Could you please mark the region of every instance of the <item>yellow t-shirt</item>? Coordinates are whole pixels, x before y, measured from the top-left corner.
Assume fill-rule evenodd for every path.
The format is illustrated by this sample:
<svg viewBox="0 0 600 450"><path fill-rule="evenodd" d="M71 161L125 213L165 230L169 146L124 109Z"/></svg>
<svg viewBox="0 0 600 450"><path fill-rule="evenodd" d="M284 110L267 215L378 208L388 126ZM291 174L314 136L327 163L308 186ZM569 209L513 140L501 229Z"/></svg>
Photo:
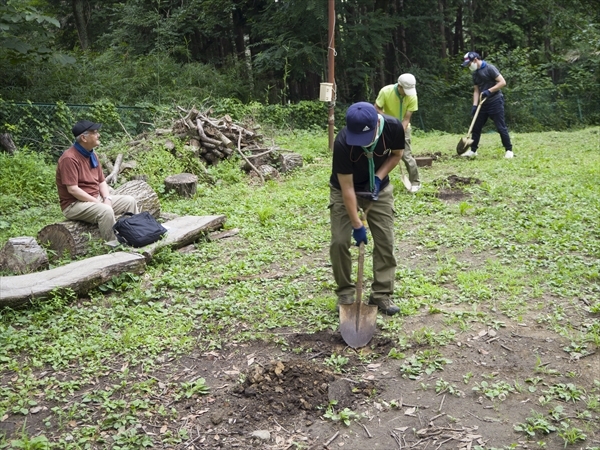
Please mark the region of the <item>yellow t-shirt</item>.
<svg viewBox="0 0 600 450"><path fill-rule="evenodd" d="M396 84L388 85L381 89L376 100L376 105L386 114L397 118L402 121L407 111L413 112L418 110L418 99L416 95L408 96L399 95L398 91L396 89Z"/></svg>

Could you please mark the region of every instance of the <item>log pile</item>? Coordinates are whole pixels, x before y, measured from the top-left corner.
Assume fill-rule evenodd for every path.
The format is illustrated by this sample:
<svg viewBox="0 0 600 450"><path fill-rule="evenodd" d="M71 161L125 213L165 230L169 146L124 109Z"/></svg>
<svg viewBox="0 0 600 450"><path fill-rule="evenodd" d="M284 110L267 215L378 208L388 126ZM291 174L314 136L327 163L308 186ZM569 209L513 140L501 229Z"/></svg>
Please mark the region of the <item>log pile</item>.
<svg viewBox="0 0 600 450"><path fill-rule="evenodd" d="M203 182L213 185L216 181L207 168L229 158L238 158L242 163L241 168L252 177L259 178L262 183L268 179L278 179L280 174L303 166L302 156L280 148L274 144L270 146L263 143L263 135L259 132L260 126L234 123L229 114L218 118L210 116L211 110L202 112L195 108L188 110L178 106L180 117L172 122L170 128L157 128L152 131L143 133L127 144L129 148L128 155L119 154L113 162L105 154L97 153L105 171L107 184L112 185L128 180L148 180L145 174L135 174L136 158L143 158L143 153L161 141L165 149L179 159L189 160L190 156L199 160L200 164L191 164L189 170ZM176 142L176 138L184 142L183 150ZM134 173L125 174L129 170Z"/></svg>
<svg viewBox="0 0 600 450"><path fill-rule="evenodd" d="M172 132L176 137L186 140L198 156L208 165L213 165L233 155L236 148L236 144L240 139L240 146L242 150L248 147L259 147L262 135L234 123L230 117L226 115L219 119L213 119L194 108L187 111L179 108L187 114L175 122L172 128Z"/></svg>

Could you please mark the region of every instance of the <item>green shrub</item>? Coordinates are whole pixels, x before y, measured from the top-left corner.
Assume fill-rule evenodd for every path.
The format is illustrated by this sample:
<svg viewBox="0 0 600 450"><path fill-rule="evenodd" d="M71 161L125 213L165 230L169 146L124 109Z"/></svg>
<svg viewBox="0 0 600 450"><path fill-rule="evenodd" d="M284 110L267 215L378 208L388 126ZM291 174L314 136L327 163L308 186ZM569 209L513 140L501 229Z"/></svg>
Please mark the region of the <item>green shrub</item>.
<svg viewBox="0 0 600 450"><path fill-rule="evenodd" d="M6 212L10 210L26 208L45 205L51 202L57 202L57 195L55 185L55 177L54 166L49 164L44 155L26 151L18 151L12 156L0 152L0 193L0 210Z"/></svg>

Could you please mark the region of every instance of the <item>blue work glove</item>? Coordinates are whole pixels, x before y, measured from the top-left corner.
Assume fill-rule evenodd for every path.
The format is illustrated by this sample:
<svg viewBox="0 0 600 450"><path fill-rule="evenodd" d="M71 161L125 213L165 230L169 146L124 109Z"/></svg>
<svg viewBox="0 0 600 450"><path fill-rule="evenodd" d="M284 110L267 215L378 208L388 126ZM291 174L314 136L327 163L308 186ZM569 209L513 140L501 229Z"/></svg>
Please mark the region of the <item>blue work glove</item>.
<svg viewBox="0 0 600 450"><path fill-rule="evenodd" d="M377 201L379 197L379 195L381 184L381 179L377 176L375 176L374 179L374 189L372 193L372 199L373 201Z"/></svg>
<svg viewBox="0 0 600 450"><path fill-rule="evenodd" d="M471 111L471 115L473 118L477 110L477 105L473 105Z"/></svg>
<svg viewBox="0 0 600 450"><path fill-rule="evenodd" d="M486 98L492 95L492 94L489 90L485 89L487 90L484 90L481 94L483 98Z"/></svg>
<svg viewBox="0 0 600 450"><path fill-rule="evenodd" d="M367 239L367 231L364 225L359 228L354 228L353 231L352 235L356 242L355 246L359 246L361 242L364 242L365 246L368 242Z"/></svg>

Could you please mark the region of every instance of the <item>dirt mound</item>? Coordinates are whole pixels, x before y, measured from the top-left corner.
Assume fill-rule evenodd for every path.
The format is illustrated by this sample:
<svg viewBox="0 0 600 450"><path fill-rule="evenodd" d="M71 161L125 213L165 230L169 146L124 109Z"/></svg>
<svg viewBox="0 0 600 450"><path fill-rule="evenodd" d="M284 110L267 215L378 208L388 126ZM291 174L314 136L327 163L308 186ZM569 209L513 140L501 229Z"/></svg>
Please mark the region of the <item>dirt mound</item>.
<svg viewBox="0 0 600 450"><path fill-rule="evenodd" d="M314 410L318 407L328 405L328 385L335 380L334 374L325 368L304 361L296 360L287 362L279 361L273 361L265 367L257 365L250 368L243 384L236 386L234 392L254 399L263 405L263 408L275 414L280 414L284 412L293 414L300 410Z"/></svg>

